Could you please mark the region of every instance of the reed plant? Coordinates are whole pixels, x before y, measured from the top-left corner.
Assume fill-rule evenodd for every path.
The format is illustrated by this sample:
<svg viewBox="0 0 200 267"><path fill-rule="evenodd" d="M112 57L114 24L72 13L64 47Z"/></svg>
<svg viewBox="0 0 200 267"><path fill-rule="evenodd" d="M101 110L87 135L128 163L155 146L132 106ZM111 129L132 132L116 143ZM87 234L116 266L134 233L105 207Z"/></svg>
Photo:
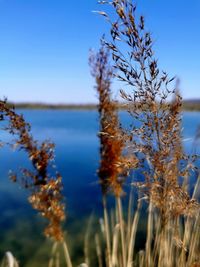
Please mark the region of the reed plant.
<svg viewBox="0 0 200 267"><path fill-rule="evenodd" d="M6 100L0 100L0 119L6 123L3 129L16 138L9 144L15 149L22 150L27 154L28 158L32 164L32 169L22 168L20 169L21 177L18 177L15 173L11 172L10 177L13 182L19 182L22 187L30 192L28 200L32 207L40 213L40 215L46 219L49 222L44 231L45 236L53 240L55 244L59 241L62 245L65 252L65 256L68 266L70 266L70 259L67 245L64 240L64 233L62 227L62 223L65 219L65 207L62 192L62 176L56 171L53 176L52 171L53 171L54 149L54 144L48 141L40 143L34 139L31 133L31 125L25 121L24 117L16 112L14 106L9 105ZM8 263L8 266L17 266L16 260L12 261L10 256L5 258L14 264ZM50 169L52 169L51 174Z"/></svg>
<svg viewBox="0 0 200 267"><path fill-rule="evenodd" d="M150 159L146 153L148 164L144 165L145 156L141 149L143 144L136 144L132 137L130 139L131 133L125 134L124 130L120 128L116 110L112 107L111 92L107 93L106 106L99 93L100 133L100 152L106 150L101 157L99 172L103 169L109 172L104 171L104 175L100 176L100 183L107 181L103 188L108 190L103 190L104 218L101 222L101 228L102 238L96 233L96 247L99 266L178 266L198 266L200 246L199 237L199 205L197 201L199 189L199 177L197 180L192 196L186 190L188 177L184 177L182 185L180 183L179 164L178 160L184 159L189 165L189 157L184 154L182 148L180 130L180 104L181 99L174 89L174 98L170 104L164 103L165 111L174 120L168 133L169 138L167 145L172 151L168 152L168 169L164 172L164 165L161 173L164 177L161 179L169 179L169 185L166 185L167 189L161 190L162 180L155 179L153 180L145 179L142 183L137 182L132 185L139 187L140 197L137 201L137 208L133 215L132 198L134 196L130 196L128 211L125 215L126 208L121 206L122 188L123 183L120 184L120 195L116 189L115 184L109 179L110 169L113 168L112 174L115 173L115 178L118 182L118 175L116 166L119 166L120 159L124 158L128 159L130 155L123 156L123 151L128 142L129 148L131 139L134 152L134 168L139 168L140 171L147 175L147 167L151 171L150 166ZM148 199L148 217L146 223L146 240L141 251L136 251L136 238L139 230L139 226L142 204ZM97 81L98 73L97 63L102 55L109 57L104 44L98 53L90 58L93 73ZM106 193L112 192L116 198L116 208L115 215L109 216L106 205ZM114 134L111 135L108 131L109 127L117 132L114 135L123 141L118 154L109 161L112 154L114 142L112 140ZM125 166L124 172L121 169L121 174L125 173L133 167L130 165L121 165L121 167ZM145 107L144 110L136 108L136 112L153 112ZM170 135L173 127L177 127L172 140ZM106 245L106 252L102 251L104 241ZM110 113L116 118L109 121ZM169 174L169 170L174 171L173 177ZM160 105L155 103L156 108L161 109ZM104 165L103 157L108 157ZM98 91L100 82L96 82ZM107 109L109 109L109 117L107 117ZM155 135L151 138L154 143ZM104 64L107 64L108 60L104 60ZM102 244L100 246L100 240L104 240ZM193 156L192 161L197 157ZM102 137L107 137L106 141ZM164 161L164 156L160 155ZM195 168L192 163L191 168ZM125 181L125 177L120 181ZM192 233L189 239L189 233ZM110 137L111 143L108 142ZM109 148L106 143L110 144ZM157 112L163 111L162 109Z"/></svg>
<svg viewBox="0 0 200 267"><path fill-rule="evenodd" d="M154 56L152 34L145 29L145 21L143 16L137 17L136 7L131 1L122 0L98 1L102 4L106 4L112 7L117 19L112 18L103 11L97 12L109 21L111 38L103 43L112 54L114 72L113 75L119 80L129 86L130 93L121 89L121 96L128 103L129 113L135 122L139 122L139 127L134 126L125 136L125 141L132 150L132 155L138 160L135 165L143 177L142 181L134 182L138 189L142 198L148 201L148 215L145 248L140 254L138 263L134 254L135 235L137 228L139 210L141 206L141 199L138 200L138 209L133 220L132 229L124 226L122 209L118 194L113 190L117 203L119 228L121 237L120 244L121 251L115 248L114 263L108 259L107 266L191 266L199 263L200 246L199 231L199 216L200 208L197 195L199 185L198 170L195 166L197 155L186 155L182 147L181 116L182 99L179 92L178 80L174 83L175 77L169 78L166 72L159 69L158 62ZM189 189L190 177L196 176L196 185L192 194ZM125 236L130 233L131 238L126 245ZM109 126L104 128L101 122L103 136ZM190 231L195 234L191 239L187 238ZM118 134L124 133L120 128ZM100 97L100 107L103 99ZM105 222L105 228L109 224ZM107 123L113 128L112 124ZM108 187L113 184L109 183Z"/></svg>
<svg viewBox="0 0 200 267"><path fill-rule="evenodd" d="M64 205L62 201L62 196L61 192L62 188L61 177L59 173L56 173L55 177L50 176L48 169L51 165L54 158L54 144L47 141L44 141L41 145L35 140L31 134L31 126L27 123L22 115L17 114L14 108L8 105L6 100L0 100L0 111L1 121L6 121L7 123L4 129L11 134L15 136L14 144L11 145L16 149L23 150L27 153L28 157L32 164L33 168L32 170L24 169L26 168L21 169L22 176L20 180L14 173L9 174L13 182L19 181L23 187L30 191L29 201L32 205L34 209L38 210L44 218L48 219L49 223L45 230L45 236L54 238L56 240L62 240L63 236L63 232L61 227L61 223L65 218Z"/></svg>
<svg viewBox="0 0 200 267"><path fill-rule="evenodd" d="M123 99L128 102L129 112L135 121L139 122L139 127L133 126L129 133L130 138L129 147L132 147L133 154L138 157L139 167L144 178L144 182L140 185L146 189L144 193L147 198L152 201L161 213L163 227L167 220L180 214L191 215L196 212L199 207L198 203L194 199L190 199L190 195L187 191L188 178L191 176L191 172L198 173L198 169L194 165L197 155L186 155L182 149L181 114L182 99L179 93L178 86L178 81L174 84L171 82L176 78L169 78L166 72L159 69L158 62L154 57L153 44L151 33L145 30L144 17L140 16L137 22L136 7L129 1L114 1L110 2L104 1L102 3L112 5L117 16L116 20L112 22L107 14L103 12L111 26L110 30L112 39L109 43L105 41L105 45L112 51L112 55L114 67L117 71L115 75L118 79L124 82L130 86L131 94L121 90L121 94Z"/></svg>

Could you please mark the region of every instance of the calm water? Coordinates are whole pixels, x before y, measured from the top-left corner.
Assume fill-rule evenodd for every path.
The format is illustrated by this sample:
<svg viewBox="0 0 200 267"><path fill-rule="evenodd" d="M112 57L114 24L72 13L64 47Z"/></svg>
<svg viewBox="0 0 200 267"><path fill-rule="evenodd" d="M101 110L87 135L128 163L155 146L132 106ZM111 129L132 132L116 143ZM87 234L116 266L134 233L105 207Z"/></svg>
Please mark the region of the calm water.
<svg viewBox="0 0 200 267"><path fill-rule="evenodd" d="M96 111L57 111L47 110L43 111L37 110L21 110L17 112L23 113L27 121L31 123L34 138L39 140L50 139L56 144L56 164L57 168L63 177L64 189L64 194L66 199L69 221L72 221L82 214L88 214L95 210L98 210L101 204L101 198L96 171L98 167L99 158L98 153L99 147L97 135L98 129L98 115ZM17 244L13 244L16 238L30 230L34 232L37 240L37 223L39 219L27 203L26 194L19 186L9 181L8 176L8 172L11 168L15 171L24 166L30 166L23 152L14 152L10 149L3 147L0 151L1 166L0 164L0 210L1 214L0 219L0 252L6 249L10 249L14 246L23 246L23 240L18 242ZM186 150L190 152L194 136L197 128L200 124L200 112L186 112L183 116L183 125L184 145ZM123 122L127 124L130 122L128 116L124 111L120 115ZM5 132L1 131L1 140L10 140L10 138Z"/></svg>

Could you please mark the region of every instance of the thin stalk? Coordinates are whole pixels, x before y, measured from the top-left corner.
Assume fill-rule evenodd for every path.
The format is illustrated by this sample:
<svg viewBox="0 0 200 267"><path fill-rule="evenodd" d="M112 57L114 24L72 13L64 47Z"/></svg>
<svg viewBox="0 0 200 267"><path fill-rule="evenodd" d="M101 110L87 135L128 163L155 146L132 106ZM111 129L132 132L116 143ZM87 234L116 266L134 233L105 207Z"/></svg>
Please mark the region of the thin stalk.
<svg viewBox="0 0 200 267"><path fill-rule="evenodd" d="M121 266L126 267L126 252L125 237L124 226L123 217L123 213L121 203L121 198L119 197L117 197L117 204L119 219L120 231L121 239L122 255L122 261L123 265Z"/></svg>
<svg viewBox="0 0 200 267"><path fill-rule="evenodd" d="M131 227L132 217L133 201L133 187L131 187L131 190L129 196L128 211L128 218L127 229L126 242L129 243L130 241Z"/></svg>
<svg viewBox="0 0 200 267"><path fill-rule="evenodd" d="M119 266L118 265L118 254L117 256L118 252L119 236L119 224L117 224L114 229L113 236L113 240L112 255L112 263L113 267Z"/></svg>
<svg viewBox="0 0 200 267"><path fill-rule="evenodd" d="M156 266L156 262L158 254L159 247L160 237L160 232L161 226L160 217L156 214L154 214L154 224L156 224L156 230L155 237L154 246L152 254L153 266Z"/></svg>
<svg viewBox="0 0 200 267"><path fill-rule="evenodd" d="M98 267L103 267L102 259L102 255L101 250L100 242L98 234L96 234L95 237L96 250L98 262Z"/></svg>
<svg viewBox="0 0 200 267"><path fill-rule="evenodd" d="M106 200L106 196L103 196L103 202L104 216L105 232L106 246L107 250L107 254L108 266L111 267L112 267L111 254L111 244L110 237L109 222L107 210Z"/></svg>
<svg viewBox="0 0 200 267"><path fill-rule="evenodd" d="M54 258L56 251L58 243L56 242L54 242L52 247L51 256L51 257L49 261L48 267L53 267L54 262Z"/></svg>
<svg viewBox="0 0 200 267"><path fill-rule="evenodd" d="M200 174L197 179L197 181L195 185L193 193L192 198L198 198L198 197L200 194Z"/></svg>
<svg viewBox="0 0 200 267"><path fill-rule="evenodd" d="M146 250L146 267L152 266L151 265L151 255L152 257L151 248L152 238L153 222L153 217L152 213L153 207L152 201L150 199L149 207L148 218L147 229L147 233Z"/></svg>
<svg viewBox="0 0 200 267"><path fill-rule="evenodd" d="M144 267L145 265L144 266L145 260L145 254L143 250L139 252L139 267Z"/></svg>
<svg viewBox="0 0 200 267"><path fill-rule="evenodd" d="M63 244L63 246L64 254L67 266L68 267L72 267L73 266L71 260L68 248L67 244L64 240L62 244Z"/></svg>
<svg viewBox="0 0 200 267"><path fill-rule="evenodd" d="M88 222L87 230L85 235L84 244L84 250L85 262L88 266L88 267L90 266L89 251L89 240L91 227L92 223L93 215L91 215Z"/></svg>
<svg viewBox="0 0 200 267"><path fill-rule="evenodd" d="M127 267L131 267L132 266L133 256L135 244L135 240L138 224L140 214L141 202L139 199L137 210L134 217L134 220L133 220L131 229L128 249L128 258Z"/></svg>
<svg viewBox="0 0 200 267"><path fill-rule="evenodd" d="M60 267L60 256L58 251L56 254L56 267Z"/></svg>
<svg viewBox="0 0 200 267"><path fill-rule="evenodd" d="M191 218L187 218L185 224L184 234L183 241L183 247L188 247L188 245L190 241L191 235L191 231L190 233L192 226ZM180 258L180 262L182 265L185 261L186 263L186 252L183 248L181 254Z"/></svg>
<svg viewBox="0 0 200 267"><path fill-rule="evenodd" d="M192 262L195 258L197 252L199 254L197 250L194 248L198 248L198 246L200 246L200 231L198 230L200 223L200 215L198 215L194 224L194 228L193 229L189 229L192 230L189 232L193 234L192 235L190 243L189 249L188 264L192 264ZM199 242L199 245L198 244ZM199 257L200 259L200 256Z"/></svg>

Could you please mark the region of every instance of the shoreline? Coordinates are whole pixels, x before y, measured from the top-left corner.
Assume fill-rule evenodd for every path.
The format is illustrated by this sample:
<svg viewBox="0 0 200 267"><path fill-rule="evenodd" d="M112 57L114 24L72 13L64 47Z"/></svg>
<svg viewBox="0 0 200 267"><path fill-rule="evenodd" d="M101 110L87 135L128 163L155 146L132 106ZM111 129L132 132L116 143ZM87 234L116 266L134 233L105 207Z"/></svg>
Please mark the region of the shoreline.
<svg viewBox="0 0 200 267"><path fill-rule="evenodd" d="M54 104L34 103L9 103L9 105L13 106L17 109L21 109L38 110L96 110L98 109L98 105L96 104ZM183 106L182 110L185 111L200 111L200 102L196 103L189 102L185 101L187 102L183 102ZM117 107L121 110L125 110L126 109L123 105L119 105L119 107Z"/></svg>

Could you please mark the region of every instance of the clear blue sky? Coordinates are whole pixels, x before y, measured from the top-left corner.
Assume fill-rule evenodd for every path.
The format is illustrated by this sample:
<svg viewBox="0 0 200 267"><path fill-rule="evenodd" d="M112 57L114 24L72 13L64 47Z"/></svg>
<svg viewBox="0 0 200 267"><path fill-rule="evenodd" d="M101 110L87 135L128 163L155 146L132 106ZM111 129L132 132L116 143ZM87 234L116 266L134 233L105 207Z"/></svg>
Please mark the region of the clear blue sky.
<svg viewBox="0 0 200 267"><path fill-rule="evenodd" d="M100 36L109 29L103 18L91 12L93 10L99 10L104 7L96 4L96 0L0 0L0 96L6 96L13 101L25 101L63 103L88 103L95 102L96 98L93 86L93 81L90 75L88 64L88 48L97 48ZM173 75L178 75L181 80L181 90L184 98L200 98L200 0L194 0L190 1L182 0L137 0L140 11L146 16L146 24L153 34L155 41L155 48L161 67Z"/></svg>

